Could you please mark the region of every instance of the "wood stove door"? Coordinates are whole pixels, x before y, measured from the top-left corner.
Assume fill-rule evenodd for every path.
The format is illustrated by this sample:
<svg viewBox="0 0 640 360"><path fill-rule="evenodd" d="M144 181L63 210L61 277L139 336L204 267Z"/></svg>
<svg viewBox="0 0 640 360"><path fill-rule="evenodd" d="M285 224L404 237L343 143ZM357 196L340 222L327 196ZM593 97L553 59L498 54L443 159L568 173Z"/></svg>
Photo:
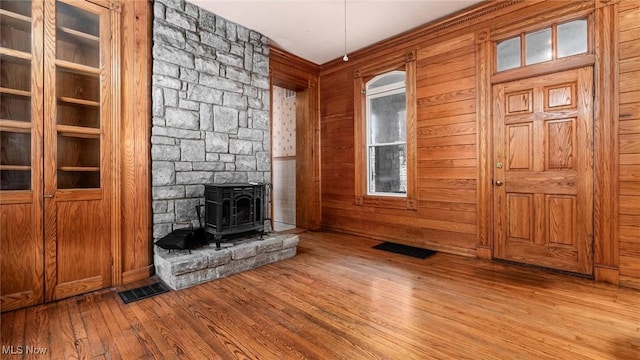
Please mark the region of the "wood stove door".
<svg viewBox="0 0 640 360"><path fill-rule="evenodd" d="M233 211L234 211L234 220L233 225L236 229L249 228L254 228L253 221L254 213L253 204L253 196L246 194L247 190L245 190L238 194L237 193L234 200L235 204Z"/></svg>

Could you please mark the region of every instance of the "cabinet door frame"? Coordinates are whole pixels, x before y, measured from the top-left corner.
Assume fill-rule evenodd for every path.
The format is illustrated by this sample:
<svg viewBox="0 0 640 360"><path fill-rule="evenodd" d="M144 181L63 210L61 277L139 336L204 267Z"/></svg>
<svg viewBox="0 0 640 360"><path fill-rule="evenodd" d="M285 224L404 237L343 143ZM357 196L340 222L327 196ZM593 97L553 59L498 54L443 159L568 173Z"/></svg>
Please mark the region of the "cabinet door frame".
<svg viewBox="0 0 640 360"><path fill-rule="evenodd" d="M27 190L20 190L2 191L0 197L0 210L4 224L5 217L27 216L30 223L30 229L19 234L28 238L5 238L4 234L8 227L15 226L18 221L7 221L8 226L3 225L2 240L2 264L12 268L19 268L24 265L25 257L8 254L6 246L12 241L23 251L31 252L33 259L33 268L16 278L3 279L3 281L26 281L31 277L32 288L10 293L3 292L0 302L2 312L41 303L44 299L44 277L43 254L44 250L43 233L43 215L42 211L43 201L42 193L43 146L42 142L43 116L43 46L44 32L43 13L44 9L42 1L33 1L31 5L31 47L30 98L31 113L30 136L31 152L30 156L31 164L31 188ZM31 208L19 214L16 208L22 206ZM2 272L3 278L7 276L6 272ZM1 125L5 125L4 118ZM12 51L2 51L7 53Z"/></svg>
<svg viewBox="0 0 640 360"><path fill-rule="evenodd" d="M96 3L79 0L46 0L45 5L45 31L44 60L46 89L53 89L44 94L45 109L44 130L44 144L52 149L44 152L44 235L45 301L50 301L119 284L121 280L120 252L120 184L117 170L120 163L119 150L120 108L119 89L120 79L119 49L120 45L119 30L119 3L113 3L111 8L106 8ZM99 154L100 172L100 189L58 189L57 138L59 130L56 121L56 113L58 97L56 75L60 61L56 55L56 5L59 1L77 8L98 14L100 18L99 38L100 42L99 68L100 108L99 113L101 126L99 130L100 148ZM97 209L102 225L96 224L94 233L97 238L103 238L99 248L103 249L100 261L100 276L92 276L81 279L64 281L59 277L62 261L73 261L60 253L59 222L57 209L59 201L68 202L76 201L80 208L84 202L96 201L100 203Z"/></svg>

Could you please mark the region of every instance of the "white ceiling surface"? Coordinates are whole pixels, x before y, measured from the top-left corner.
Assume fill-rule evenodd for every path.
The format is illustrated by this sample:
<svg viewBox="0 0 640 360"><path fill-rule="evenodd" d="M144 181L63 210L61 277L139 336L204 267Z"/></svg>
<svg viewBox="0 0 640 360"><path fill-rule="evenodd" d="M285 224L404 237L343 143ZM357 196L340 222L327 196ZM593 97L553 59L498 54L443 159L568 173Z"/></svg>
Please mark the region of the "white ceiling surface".
<svg viewBox="0 0 640 360"><path fill-rule="evenodd" d="M323 64L329 61L343 56L345 47L345 0L189 0L189 2L226 19L258 32L269 38L272 44L298 56L317 64ZM346 48L348 53L360 49L389 38L478 3L483 0L346 0Z"/></svg>

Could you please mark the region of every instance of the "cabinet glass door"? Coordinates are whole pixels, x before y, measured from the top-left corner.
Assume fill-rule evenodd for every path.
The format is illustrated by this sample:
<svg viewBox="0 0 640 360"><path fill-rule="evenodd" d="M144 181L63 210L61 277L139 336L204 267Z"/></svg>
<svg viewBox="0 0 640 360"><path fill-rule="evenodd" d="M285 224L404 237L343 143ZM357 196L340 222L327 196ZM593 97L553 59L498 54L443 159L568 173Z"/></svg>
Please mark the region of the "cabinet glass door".
<svg viewBox="0 0 640 360"><path fill-rule="evenodd" d="M46 300L59 299L107 287L111 284L110 219L111 169L110 133L111 115L111 11L90 1L72 0L49 1L45 3L46 34L52 35L45 38L45 119L44 123L45 175L45 262L46 274Z"/></svg>
<svg viewBox="0 0 640 360"><path fill-rule="evenodd" d="M31 115L32 89L31 83L32 73L32 16L31 1L0 1L0 191L15 190L32 190L31 175L31 146L33 125Z"/></svg>
<svg viewBox="0 0 640 360"><path fill-rule="evenodd" d="M56 99L57 189L92 188L100 188L101 131L100 110L100 20L99 15L62 2L56 2Z"/></svg>
<svg viewBox="0 0 640 360"><path fill-rule="evenodd" d="M42 186L43 162L42 158L43 134L43 1L11 1L1 0L0 5L0 249L0 310L7 311L43 302L44 292Z"/></svg>

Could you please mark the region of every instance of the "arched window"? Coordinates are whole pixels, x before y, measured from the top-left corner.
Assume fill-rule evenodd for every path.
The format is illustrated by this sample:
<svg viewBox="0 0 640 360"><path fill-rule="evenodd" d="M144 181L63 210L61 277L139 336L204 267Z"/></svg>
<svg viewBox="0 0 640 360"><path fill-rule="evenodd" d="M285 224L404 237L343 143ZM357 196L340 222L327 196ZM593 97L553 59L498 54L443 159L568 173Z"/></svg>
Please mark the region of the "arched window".
<svg viewBox="0 0 640 360"><path fill-rule="evenodd" d="M417 210L417 131L416 127L417 111L416 88L416 54L414 50L401 55L397 54L378 62L354 70L354 175L355 191L354 204L360 206Z"/></svg>
<svg viewBox="0 0 640 360"><path fill-rule="evenodd" d="M406 75L404 71L392 71L375 77L366 83L366 137L367 159L367 195L393 196L406 196L407 190L407 160L406 137Z"/></svg>

